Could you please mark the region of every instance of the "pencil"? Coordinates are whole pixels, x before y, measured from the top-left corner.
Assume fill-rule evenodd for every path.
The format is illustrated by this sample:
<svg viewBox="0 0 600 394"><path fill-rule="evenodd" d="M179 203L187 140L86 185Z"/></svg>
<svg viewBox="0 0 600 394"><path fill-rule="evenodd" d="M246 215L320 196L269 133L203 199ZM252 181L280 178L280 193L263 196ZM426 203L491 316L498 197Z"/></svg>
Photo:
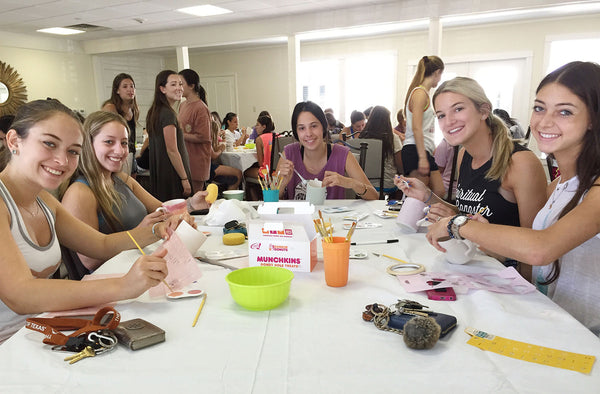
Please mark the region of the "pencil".
<svg viewBox="0 0 600 394"><path fill-rule="evenodd" d="M134 238L129 231L126 231L126 232L141 253L142 255L146 255L146 254ZM166 285L169 290L169 291L173 292L174 291L167 282L163 279L162 282Z"/></svg>
<svg viewBox="0 0 600 394"><path fill-rule="evenodd" d="M206 300L207 296L207 294L205 293L202 300L196 315L193 322L192 327L195 327Z"/></svg>

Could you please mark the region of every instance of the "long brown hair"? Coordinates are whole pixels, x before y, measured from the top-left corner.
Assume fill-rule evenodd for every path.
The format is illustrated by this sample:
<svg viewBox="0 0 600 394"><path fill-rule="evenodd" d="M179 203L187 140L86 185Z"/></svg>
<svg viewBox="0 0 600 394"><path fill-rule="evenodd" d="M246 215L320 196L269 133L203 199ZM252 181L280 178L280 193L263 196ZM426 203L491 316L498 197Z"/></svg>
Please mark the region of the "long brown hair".
<svg viewBox="0 0 600 394"><path fill-rule="evenodd" d="M419 60L415 74L406 94L404 106L406 109L411 92L417 87L422 84L425 78L431 75L438 70L444 70L444 64L441 58L434 56L424 56Z"/></svg>
<svg viewBox="0 0 600 394"><path fill-rule="evenodd" d="M177 115L175 111L168 102L166 95L162 93L160 87L165 87L169 76L172 75L178 75L177 72L170 70L163 70L156 76L155 83L154 99L150 108L148 111L146 121L146 125L149 136L161 132L159 125L159 117L162 108L167 108L176 115Z"/></svg>
<svg viewBox="0 0 600 394"><path fill-rule="evenodd" d="M95 196L100 210L110 228L114 231L120 231L122 224L118 216L120 214L123 204L123 197L115 188L111 178L105 178L102 174L102 169L101 165L98 161L93 145L94 139L104 126L109 123L116 122L125 127L129 135L129 129L126 121L122 116L112 112L102 111L96 111L88 116L85 121L83 126L84 132L84 138L82 146L82 152L77 170L73 175L67 186L73 182L80 176L84 177ZM64 194L66 187L61 189L61 198ZM116 207L117 213L113 212Z"/></svg>
<svg viewBox="0 0 600 394"><path fill-rule="evenodd" d="M122 81L126 79L130 79L135 87L135 82L131 76L131 75L124 73L119 73L113 80L111 92L111 97L103 103L102 108L107 104L111 103L115 106L117 111L120 116L127 117L123 110L123 106L124 102L118 93L118 90ZM133 114L133 118L137 124L139 117L139 108L137 103L136 96L134 96L131 107Z"/></svg>
<svg viewBox="0 0 600 394"><path fill-rule="evenodd" d="M594 184L600 176L600 64L589 62L576 61L567 64L548 74L540 83L537 89L536 94L545 86L551 83L560 84L577 96L585 103L590 119L590 126L584 135L580 152L576 161L576 172L579 182L578 188L573 197L566 205L559 215L559 220L573 209L584 195ZM556 259L545 282L539 284L546 285L558 279L560 272L560 262Z"/></svg>

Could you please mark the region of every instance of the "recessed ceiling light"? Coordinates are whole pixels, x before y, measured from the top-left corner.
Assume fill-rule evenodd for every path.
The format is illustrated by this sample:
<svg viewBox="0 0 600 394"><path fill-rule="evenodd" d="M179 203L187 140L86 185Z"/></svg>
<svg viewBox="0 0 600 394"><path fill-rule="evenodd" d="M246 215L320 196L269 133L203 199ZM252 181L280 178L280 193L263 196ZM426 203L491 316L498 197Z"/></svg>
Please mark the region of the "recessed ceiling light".
<svg viewBox="0 0 600 394"><path fill-rule="evenodd" d="M221 15L222 14L231 13L232 11L227 9L211 5L199 5L201 6L196 6L177 9L177 11L191 15L204 17L205 16Z"/></svg>
<svg viewBox="0 0 600 394"><path fill-rule="evenodd" d="M84 33L86 31L80 30L67 28L57 27L52 27L54 28L50 28L40 29L36 31L38 32L61 35L68 35Z"/></svg>

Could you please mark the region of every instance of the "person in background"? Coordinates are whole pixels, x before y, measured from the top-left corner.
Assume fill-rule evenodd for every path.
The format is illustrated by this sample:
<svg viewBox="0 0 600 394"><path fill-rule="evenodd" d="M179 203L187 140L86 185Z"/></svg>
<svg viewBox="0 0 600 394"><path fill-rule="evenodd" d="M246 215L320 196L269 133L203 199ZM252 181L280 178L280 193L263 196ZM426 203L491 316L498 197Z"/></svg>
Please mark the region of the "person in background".
<svg viewBox="0 0 600 394"><path fill-rule="evenodd" d="M253 127L252 131L247 139L256 142L256 140L259 134L257 132L256 127ZM259 113L258 118L262 117L263 116L267 116L271 117L270 113L268 111L264 110Z"/></svg>
<svg viewBox="0 0 600 394"><path fill-rule="evenodd" d="M360 134L360 138L370 138L382 140L384 175L384 181L383 185L385 193L391 195L395 198L399 196L393 196L398 190L394 183L394 178L396 174L402 174L402 160L401 156L402 144L398 136L393 133L390 115L390 111L382 106L374 106L371 112L368 123L365 128Z"/></svg>
<svg viewBox="0 0 600 394"><path fill-rule="evenodd" d="M104 234L130 230L136 228L151 226L170 217L164 210L156 210L163 205L142 187L136 180L121 171L128 154L128 130L127 123L120 115L104 111L97 111L88 116L83 126L84 136L81 152L82 156L77 169L69 181L62 185L61 193L63 206L75 217ZM203 200L207 192L199 192L188 199L188 211L204 209L209 205ZM81 262L91 273L105 261L93 258L83 254L77 254Z"/></svg>
<svg viewBox="0 0 600 394"><path fill-rule="evenodd" d="M331 108L327 108L323 111L327 117L328 112L329 113L332 115L335 120L335 123L334 128L338 130L342 130L345 126L340 120L335 118L334 110Z"/></svg>
<svg viewBox="0 0 600 394"><path fill-rule="evenodd" d="M405 104L406 124L406 132L402 154L404 174L411 177L417 178L439 195L445 194L441 175L433 158L433 153L435 149L434 135L435 129L435 114L430 102L429 92L439 84L444 67L443 61L438 56L425 56L419 60L416 72L406 94Z"/></svg>
<svg viewBox="0 0 600 394"><path fill-rule="evenodd" d="M368 121L370 114L373 108L373 106L370 106L364 110L363 113L364 114L367 121Z"/></svg>
<svg viewBox="0 0 600 394"><path fill-rule="evenodd" d="M448 143L453 146L462 145L457 160L459 171L456 192L456 206L446 202L416 178L399 178L396 184L407 196L416 198L431 205L428 215L428 220L435 222L460 213L471 215L479 215L491 223L530 228L537 213L545 202L546 177L540 161L534 153L510 139L506 127L502 121L492 113L492 106L483 89L475 80L463 77L457 77L442 84L435 92L433 102L440 127ZM514 260L510 254L502 256ZM506 261L510 266L517 262Z"/></svg>
<svg viewBox="0 0 600 394"><path fill-rule="evenodd" d="M334 113L329 112L324 114L326 115L325 116L327 121L327 128L329 135L335 135L340 133L342 129L337 126L338 122L333 114Z"/></svg>
<svg viewBox="0 0 600 394"><path fill-rule="evenodd" d="M6 134L10 128L11 125L14 119L14 115L3 115L0 119L0 171L4 169L10 158L10 154L6 146Z"/></svg>
<svg viewBox="0 0 600 394"><path fill-rule="evenodd" d="M14 115L4 115L0 117L0 142L2 147L6 147L6 134L10 128L11 125L14 120Z"/></svg>
<svg viewBox="0 0 600 394"><path fill-rule="evenodd" d="M220 164L219 158L225 149L225 130L221 129L219 123L213 120L211 123L211 164L209 181L218 183L225 184L228 190L237 190L242 180L242 171L236 168Z"/></svg>
<svg viewBox="0 0 600 394"><path fill-rule="evenodd" d="M272 145L274 142L276 137L274 124L270 116L266 115L262 115L257 118L257 122L254 128L257 133L257 137L255 141L257 156L257 162L244 172L244 177L257 179L261 174L269 173L274 176L275 169L271 166L272 150ZM255 201L260 199L260 190L256 190L256 188L247 188L248 200Z"/></svg>
<svg viewBox="0 0 600 394"><path fill-rule="evenodd" d="M146 123L149 136L150 174L150 193L161 202L173 199L187 197L192 194L188 156L184 141L183 133L179 125L176 113L173 106L180 101L183 93L183 83L181 77L175 72L171 70L163 70L156 77L153 103L148 111Z"/></svg>
<svg viewBox="0 0 600 394"><path fill-rule="evenodd" d="M534 280L538 289L567 311L595 334L600 336L600 296L597 289L600 277L600 162L600 67L597 63L575 61L567 64L548 74L537 87L530 123L531 131L540 150L555 157L561 170L561 176L548 185L546 193L547 201L535 218L532 229L503 226L486 223L479 214L471 219L462 217L446 218L428 228L427 240L439 250L444 251L438 242L452 230L454 237L468 239L495 253L510 256L534 267Z"/></svg>
<svg viewBox="0 0 600 394"><path fill-rule="evenodd" d="M247 133L245 128L242 128L242 131L238 130L238 117L236 113L228 112L223 120L223 127L225 130L225 139L226 143L231 143L236 146L244 145L247 138Z"/></svg>
<svg viewBox="0 0 600 394"><path fill-rule="evenodd" d="M217 122L221 128L222 122L221 118L217 111L212 111L211 114L211 119Z"/></svg>
<svg viewBox="0 0 600 394"><path fill-rule="evenodd" d="M359 138L361 132L365 129L366 123L366 117L361 111L353 110L350 117L351 121L351 125L342 129L341 133L343 137L341 137L347 139L350 138Z"/></svg>
<svg viewBox="0 0 600 394"><path fill-rule="evenodd" d="M206 93L204 89L200 84L199 76L196 72L190 69L184 69L178 73L183 79L183 96L186 100L180 106L178 120L184 132L184 139L189 159L190 165L192 188L195 191L204 190L205 182L210 178L211 150L210 112L207 106L206 99Z"/></svg>
<svg viewBox="0 0 600 394"><path fill-rule="evenodd" d="M404 115L404 111L403 109L399 109L396 115L396 118L398 123L394 129L394 133L400 138L401 142L404 142L406 135L405 136L406 128L406 121Z"/></svg>
<svg viewBox="0 0 600 394"><path fill-rule="evenodd" d="M512 139L521 139L525 138L525 133L523 129L519 123L516 119L511 117L505 110L501 109L494 109L494 115L498 116L505 123L509 130L510 135Z"/></svg>
<svg viewBox="0 0 600 394"><path fill-rule="evenodd" d="M0 253L0 343L24 326L27 315L95 306L137 297L150 288L160 283L167 275L166 250L139 257L126 274L118 278L85 281L55 280L49 279L60 266L61 252L59 243L79 252L106 260L124 250L136 247L125 232L106 235L100 233L71 215L47 190L53 190L70 177L77 167L83 141L82 126L71 110L56 100L36 100L20 106L6 138L11 158L5 169L0 174L0 236L3 241ZM166 237L169 228L174 230L179 222L176 217L155 226L134 229L129 232L142 247Z"/></svg>
<svg viewBox="0 0 600 394"><path fill-rule="evenodd" d="M280 198L297 199L306 199L306 184L302 182L295 170L307 180L312 179L318 179L322 181L322 185L327 188L327 199L341 199L345 198L346 189L351 189L362 199L369 200L378 199L378 193L371 184L349 148L341 145L328 143L327 120L321 108L313 102L308 101L299 103L295 106L292 116L292 130L295 138L298 142L284 146L284 157L279 160L277 169L282 177L280 192Z"/></svg>
<svg viewBox="0 0 600 394"><path fill-rule="evenodd" d="M452 191L449 191L450 182L452 171L452 166L454 158L455 147L451 146L444 138L438 145L434 151L434 155L435 161L441 173L445 191L446 191L444 198L448 201L448 197L452 198L455 194L456 190L456 178L453 184Z"/></svg>
<svg viewBox="0 0 600 394"><path fill-rule="evenodd" d="M130 132L128 144L129 155L124 172L131 174L137 173L136 164L134 157L136 152L136 127L139 117L139 108L136 99L136 92L135 83L131 75L124 73L119 73L113 80L111 91L111 97L103 103L102 110L116 113L122 116L127 122Z"/></svg>

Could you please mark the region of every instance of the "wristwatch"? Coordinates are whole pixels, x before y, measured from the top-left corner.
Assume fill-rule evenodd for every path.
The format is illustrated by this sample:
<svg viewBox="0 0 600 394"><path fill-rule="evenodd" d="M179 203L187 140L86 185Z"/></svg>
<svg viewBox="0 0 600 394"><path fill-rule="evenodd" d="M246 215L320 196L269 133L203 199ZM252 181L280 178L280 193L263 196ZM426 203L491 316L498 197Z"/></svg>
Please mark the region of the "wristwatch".
<svg viewBox="0 0 600 394"><path fill-rule="evenodd" d="M460 236L459 231L460 227L467 223L468 217L462 214L458 214L451 219L448 224L447 230L450 237L459 240L463 240L464 238Z"/></svg>

